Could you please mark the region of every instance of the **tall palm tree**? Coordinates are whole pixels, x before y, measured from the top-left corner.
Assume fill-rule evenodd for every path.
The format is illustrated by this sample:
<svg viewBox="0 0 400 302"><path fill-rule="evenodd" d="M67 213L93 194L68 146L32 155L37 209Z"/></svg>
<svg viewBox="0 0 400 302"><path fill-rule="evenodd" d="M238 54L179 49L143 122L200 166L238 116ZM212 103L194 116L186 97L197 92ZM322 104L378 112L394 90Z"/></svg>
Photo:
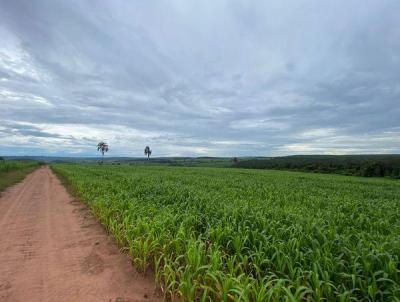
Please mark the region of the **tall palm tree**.
<svg viewBox="0 0 400 302"><path fill-rule="evenodd" d="M102 157L101 164L103 164L104 153L107 152L108 152L109 148L108 144L106 142L102 141L103 142L99 142L97 146L97 151L100 151L102 153Z"/></svg>
<svg viewBox="0 0 400 302"><path fill-rule="evenodd" d="M144 154L147 155L148 159L149 158L152 152L152 151L149 146L146 146L144 150Z"/></svg>

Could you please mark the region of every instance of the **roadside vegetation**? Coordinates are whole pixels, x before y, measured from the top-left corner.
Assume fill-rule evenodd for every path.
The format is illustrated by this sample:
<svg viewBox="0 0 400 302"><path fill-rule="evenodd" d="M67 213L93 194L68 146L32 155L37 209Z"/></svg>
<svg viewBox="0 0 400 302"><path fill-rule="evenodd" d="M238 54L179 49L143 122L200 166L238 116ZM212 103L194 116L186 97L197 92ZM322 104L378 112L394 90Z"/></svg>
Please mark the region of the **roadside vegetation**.
<svg viewBox="0 0 400 302"><path fill-rule="evenodd" d="M188 301L400 301L400 183L392 180L292 172L230 169L141 166L109 166L58 164L51 166L72 188L114 236L121 246L131 257L135 265L143 271L152 270L167 299L179 297Z"/></svg>
<svg viewBox="0 0 400 302"><path fill-rule="evenodd" d="M33 161L17 161L13 160L7 161L1 158L0 159L0 192L4 190L8 187L20 181L29 173L39 166L39 162Z"/></svg>

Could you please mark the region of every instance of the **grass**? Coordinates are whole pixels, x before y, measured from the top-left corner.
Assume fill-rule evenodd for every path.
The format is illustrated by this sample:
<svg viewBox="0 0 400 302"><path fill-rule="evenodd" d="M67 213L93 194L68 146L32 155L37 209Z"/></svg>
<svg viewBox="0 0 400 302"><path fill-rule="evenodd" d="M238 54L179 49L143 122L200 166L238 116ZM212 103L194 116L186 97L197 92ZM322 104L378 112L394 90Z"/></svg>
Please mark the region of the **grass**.
<svg viewBox="0 0 400 302"><path fill-rule="evenodd" d="M32 161L0 161L0 192L4 191L8 187L22 180L27 174L31 172L38 167L38 162Z"/></svg>
<svg viewBox="0 0 400 302"><path fill-rule="evenodd" d="M399 181L293 172L232 169L141 166L109 166L69 165L53 165L54 170L61 174L128 253L137 267L144 271L151 268L159 285L167 298L181 298L188 301L400 301L400 208L399 204L400 186Z"/></svg>

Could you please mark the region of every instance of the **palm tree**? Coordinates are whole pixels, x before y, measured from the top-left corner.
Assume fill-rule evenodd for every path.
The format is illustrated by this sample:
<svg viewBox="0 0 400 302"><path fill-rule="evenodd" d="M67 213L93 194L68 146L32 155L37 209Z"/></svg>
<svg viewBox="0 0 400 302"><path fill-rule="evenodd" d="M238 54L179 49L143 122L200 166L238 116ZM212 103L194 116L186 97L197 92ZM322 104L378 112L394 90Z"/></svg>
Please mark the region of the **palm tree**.
<svg viewBox="0 0 400 302"><path fill-rule="evenodd" d="M97 151L100 151L102 153L102 157L101 164L103 164L104 153L107 152L108 152L109 148L108 144L106 142L102 141L103 142L99 142L97 146Z"/></svg>
<svg viewBox="0 0 400 302"><path fill-rule="evenodd" d="M149 158L152 152L152 151L149 146L146 146L144 150L144 154L147 155L148 159Z"/></svg>

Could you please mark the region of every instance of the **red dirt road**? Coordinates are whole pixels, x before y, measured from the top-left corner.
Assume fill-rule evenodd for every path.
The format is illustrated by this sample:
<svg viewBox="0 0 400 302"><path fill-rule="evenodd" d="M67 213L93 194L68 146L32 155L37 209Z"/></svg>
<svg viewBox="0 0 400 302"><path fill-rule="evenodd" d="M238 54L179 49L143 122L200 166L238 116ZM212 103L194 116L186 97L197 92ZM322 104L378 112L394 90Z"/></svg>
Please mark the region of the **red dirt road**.
<svg viewBox="0 0 400 302"><path fill-rule="evenodd" d="M108 302L161 301L162 299L155 294L155 285L150 277L146 278L135 271L127 257L120 253L115 243L95 220L84 205L70 196L48 167L43 167L28 175L24 181L7 190L0 199L0 302L71 301L104 301Z"/></svg>

